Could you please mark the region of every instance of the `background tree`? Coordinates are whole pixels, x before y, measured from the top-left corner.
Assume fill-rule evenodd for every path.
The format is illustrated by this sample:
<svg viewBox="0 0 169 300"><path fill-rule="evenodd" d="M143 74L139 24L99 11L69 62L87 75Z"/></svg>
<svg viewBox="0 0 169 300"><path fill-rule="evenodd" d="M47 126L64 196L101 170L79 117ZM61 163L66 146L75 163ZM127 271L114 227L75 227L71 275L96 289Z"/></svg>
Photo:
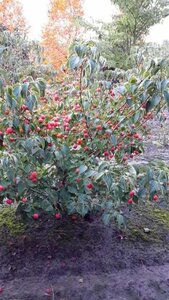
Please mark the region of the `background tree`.
<svg viewBox="0 0 169 300"><path fill-rule="evenodd" d="M11 32L6 28L2 25L1 24L0 31L0 76L4 78L5 82L16 82L27 73L27 72L30 67L30 60L29 55L30 49L30 45L24 34L19 32L17 29Z"/></svg>
<svg viewBox="0 0 169 300"><path fill-rule="evenodd" d="M2 24L10 31L14 31L12 30L17 29L21 32L25 32L26 30L26 24L25 19L23 15L23 12L21 3L17 0L1 0L0 3L0 24Z"/></svg>
<svg viewBox="0 0 169 300"><path fill-rule="evenodd" d="M103 24L98 32L98 36L99 44L102 53L107 59L109 65L122 68L127 68L132 67L135 62L133 58L133 48L136 46L140 46L144 44L144 37L148 34L150 27L158 23L169 14L169 1L163 0L157 0L153 1L149 0L113 0L112 3L118 6L119 10L119 14L113 17L112 22L107 24Z"/></svg>
<svg viewBox="0 0 169 300"><path fill-rule="evenodd" d="M16 29L11 32L5 26L1 25L0 28L0 80L2 79L5 84L9 84L18 82L19 80L28 77L26 76L30 76L35 79L42 76L49 79L56 76L56 72L49 66L43 64L43 50L41 46L38 42L29 41L25 33L20 32Z"/></svg>
<svg viewBox="0 0 169 300"><path fill-rule="evenodd" d="M56 69L66 62L68 54L68 49L72 42L75 38L77 36L78 28L76 20L78 17L82 15L81 3L80 0L50 0L50 6L48 16L48 22L43 32L43 38L44 54L46 63L51 64Z"/></svg>

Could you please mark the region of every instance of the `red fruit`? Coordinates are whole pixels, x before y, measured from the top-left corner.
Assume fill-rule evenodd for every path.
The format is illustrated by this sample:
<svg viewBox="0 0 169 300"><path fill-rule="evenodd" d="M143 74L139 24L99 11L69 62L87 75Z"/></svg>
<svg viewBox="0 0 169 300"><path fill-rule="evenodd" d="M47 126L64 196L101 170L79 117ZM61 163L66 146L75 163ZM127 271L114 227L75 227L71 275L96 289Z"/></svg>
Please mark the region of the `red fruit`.
<svg viewBox="0 0 169 300"><path fill-rule="evenodd" d="M109 156L109 152L107 151L105 151L104 154L104 156L108 157Z"/></svg>
<svg viewBox="0 0 169 300"><path fill-rule="evenodd" d="M21 107L21 111L24 111L29 110L28 107L29 106L23 105Z"/></svg>
<svg viewBox="0 0 169 300"><path fill-rule="evenodd" d="M38 213L34 213L33 215L33 219L36 220L39 218L39 214Z"/></svg>
<svg viewBox="0 0 169 300"><path fill-rule="evenodd" d="M40 115L40 117L43 121L45 119L45 115Z"/></svg>
<svg viewBox="0 0 169 300"><path fill-rule="evenodd" d="M139 155L139 151L137 150L135 150L134 153L135 155Z"/></svg>
<svg viewBox="0 0 169 300"><path fill-rule="evenodd" d="M77 145L82 145L83 141L82 139L77 139Z"/></svg>
<svg viewBox="0 0 169 300"><path fill-rule="evenodd" d="M153 198L154 201L158 201L159 197L158 199L158 195L154 195Z"/></svg>
<svg viewBox="0 0 169 300"><path fill-rule="evenodd" d="M128 200L128 204L132 204L133 203L133 199L131 198L129 199Z"/></svg>
<svg viewBox="0 0 169 300"><path fill-rule="evenodd" d="M60 213L56 213L55 217L57 220L61 219L61 214Z"/></svg>
<svg viewBox="0 0 169 300"><path fill-rule="evenodd" d="M0 191L4 191L5 189L5 187L1 185L0 186Z"/></svg>
<svg viewBox="0 0 169 300"><path fill-rule="evenodd" d="M97 125L96 128L99 132L100 131L102 130L102 126L101 125Z"/></svg>
<svg viewBox="0 0 169 300"><path fill-rule="evenodd" d="M84 148L85 153L86 152L90 150L88 146L87 146L85 147Z"/></svg>
<svg viewBox="0 0 169 300"><path fill-rule="evenodd" d="M124 131L123 133L122 131L120 134L121 137L124 137L125 135Z"/></svg>
<svg viewBox="0 0 169 300"><path fill-rule="evenodd" d="M44 121L44 119L40 118L38 120L39 123L43 123Z"/></svg>
<svg viewBox="0 0 169 300"><path fill-rule="evenodd" d="M29 178L32 179L37 178L38 175L36 171L32 171L34 172L31 172Z"/></svg>
<svg viewBox="0 0 169 300"><path fill-rule="evenodd" d="M133 129L137 126L134 124L132 124L131 127Z"/></svg>
<svg viewBox="0 0 169 300"><path fill-rule="evenodd" d="M52 147L53 145L53 143L48 143L48 147Z"/></svg>
<svg viewBox="0 0 169 300"><path fill-rule="evenodd" d="M58 101L60 98L58 94L55 94L54 97L54 101Z"/></svg>
<svg viewBox="0 0 169 300"><path fill-rule="evenodd" d="M142 108L146 108L146 103L143 103L142 106Z"/></svg>
<svg viewBox="0 0 169 300"><path fill-rule="evenodd" d="M0 292L1 294L4 290L4 288L0 287Z"/></svg>
<svg viewBox="0 0 169 300"><path fill-rule="evenodd" d="M33 178L30 180L34 183L37 183L38 179L37 178Z"/></svg>
<svg viewBox="0 0 169 300"><path fill-rule="evenodd" d="M16 138L10 137L9 141L10 139L10 142L15 142L16 140Z"/></svg>
<svg viewBox="0 0 169 300"><path fill-rule="evenodd" d="M113 98L115 95L114 90L110 90L110 94Z"/></svg>
<svg viewBox="0 0 169 300"><path fill-rule="evenodd" d="M132 197L135 195L135 191L133 189L132 192L131 190L129 194L131 198Z"/></svg>
<svg viewBox="0 0 169 300"><path fill-rule="evenodd" d="M87 186L88 189L93 189L93 184L92 183L88 183Z"/></svg>
<svg viewBox="0 0 169 300"><path fill-rule="evenodd" d="M84 138L88 138L89 136L89 134L88 133L84 133Z"/></svg>
<svg viewBox="0 0 169 300"><path fill-rule="evenodd" d="M134 133L134 138L137 139L141 138L140 137L140 136L137 132L135 135Z"/></svg>
<svg viewBox="0 0 169 300"><path fill-rule="evenodd" d="M22 204L23 203L26 203L27 202L27 198L25 197L21 199Z"/></svg>
<svg viewBox="0 0 169 300"><path fill-rule="evenodd" d="M77 178L76 181L78 183L80 183L81 179L79 178Z"/></svg>
<svg viewBox="0 0 169 300"><path fill-rule="evenodd" d="M13 132L13 128L10 127L6 129L6 134L12 134Z"/></svg>
<svg viewBox="0 0 169 300"><path fill-rule="evenodd" d="M11 205L13 204L13 201L11 199L7 199L6 202L6 204Z"/></svg>
<svg viewBox="0 0 169 300"><path fill-rule="evenodd" d="M9 115L10 111L8 110L7 109L4 113L5 115Z"/></svg>

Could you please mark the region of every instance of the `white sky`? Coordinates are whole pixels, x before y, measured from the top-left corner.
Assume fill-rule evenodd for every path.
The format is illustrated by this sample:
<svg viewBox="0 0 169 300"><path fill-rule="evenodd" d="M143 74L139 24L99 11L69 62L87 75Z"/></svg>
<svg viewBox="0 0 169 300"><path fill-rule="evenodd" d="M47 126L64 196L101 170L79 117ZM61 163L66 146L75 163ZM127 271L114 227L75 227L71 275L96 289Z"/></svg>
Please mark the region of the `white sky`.
<svg viewBox="0 0 169 300"><path fill-rule="evenodd" d="M47 18L48 6L49 0L19 0L22 2L24 9L24 14L30 25L30 37L34 39L40 39L41 31L42 26L47 22ZM109 0L83 0L84 4L85 16L89 19L91 18L95 20L100 19L106 21L111 18L112 8ZM156 25L150 30L150 34L147 40L149 41L162 43L164 39L165 40L169 40L169 17L161 24Z"/></svg>

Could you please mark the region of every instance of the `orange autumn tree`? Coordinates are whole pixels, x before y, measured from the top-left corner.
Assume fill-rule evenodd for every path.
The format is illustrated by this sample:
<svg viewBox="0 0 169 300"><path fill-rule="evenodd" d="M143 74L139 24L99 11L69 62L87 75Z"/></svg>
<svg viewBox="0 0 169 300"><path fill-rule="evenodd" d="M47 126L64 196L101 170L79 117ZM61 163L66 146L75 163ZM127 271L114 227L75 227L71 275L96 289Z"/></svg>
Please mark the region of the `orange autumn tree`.
<svg viewBox="0 0 169 300"><path fill-rule="evenodd" d="M80 0L51 0L48 15L48 22L43 32L43 42L45 62L52 65L57 70L66 62L68 54L68 50L70 45L77 35L78 29L76 22L76 18L82 15L82 8Z"/></svg>
<svg viewBox="0 0 169 300"><path fill-rule="evenodd" d="M0 24L2 25L10 31L17 29L21 32L25 32L26 30L26 25L24 17L21 3L17 0L0 0Z"/></svg>

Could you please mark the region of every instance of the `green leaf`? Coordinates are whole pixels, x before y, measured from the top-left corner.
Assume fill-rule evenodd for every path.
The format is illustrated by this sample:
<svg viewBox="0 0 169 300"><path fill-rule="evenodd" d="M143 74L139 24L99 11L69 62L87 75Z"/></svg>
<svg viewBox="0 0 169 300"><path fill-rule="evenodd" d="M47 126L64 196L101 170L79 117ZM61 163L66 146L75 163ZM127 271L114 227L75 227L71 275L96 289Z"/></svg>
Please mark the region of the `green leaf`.
<svg viewBox="0 0 169 300"><path fill-rule="evenodd" d="M28 95L29 86L29 82L27 82L23 84L22 87L21 94L23 98L26 98Z"/></svg>
<svg viewBox="0 0 169 300"><path fill-rule="evenodd" d="M146 112L148 112L154 108L160 103L161 97L158 95L154 95L151 100L148 101L146 105Z"/></svg>
<svg viewBox="0 0 169 300"><path fill-rule="evenodd" d="M33 95L29 95L26 99L25 103L27 107L28 107L30 111L33 111L34 105L35 107L36 101L37 101L35 96Z"/></svg>
<svg viewBox="0 0 169 300"><path fill-rule="evenodd" d="M70 193L76 195L78 195L78 190L74 187L70 187L72 186L68 187L69 194Z"/></svg>
<svg viewBox="0 0 169 300"><path fill-rule="evenodd" d="M106 213L104 215L103 213L102 219L104 224L107 225L109 224L111 216L109 215L111 214Z"/></svg>
<svg viewBox="0 0 169 300"><path fill-rule="evenodd" d="M90 59L88 62L90 69L90 75L93 73L96 66L96 62L94 60Z"/></svg>
<svg viewBox="0 0 169 300"><path fill-rule="evenodd" d="M133 117L133 123L135 123L139 120L140 116L140 112L136 113Z"/></svg>
<svg viewBox="0 0 169 300"><path fill-rule="evenodd" d="M119 228L124 227L126 225L125 222L124 216L121 214L117 214L116 218L117 222Z"/></svg>
<svg viewBox="0 0 169 300"><path fill-rule="evenodd" d="M18 195L21 196L24 192L26 188L25 182L21 181L18 183Z"/></svg>
<svg viewBox="0 0 169 300"><path fill-rule="evenodd" d="M111 135L111 140L114 146L118 145L117 144L117 139L115 135Z"/></svg>
<svg viewBox="0 0 169 300"><path fill-rule="evenodd" d="M163 79L165 80L162 80L161 84L161 88L162 92L166 89L169 83L169 80L167 79Z"/></svg>
<svg viewBox="0 0 169 300"><path fill-rule="evenodd" d="M2 96L3 98L4 92L3 81L0 79L0 96Z"/></svg>
<svg viewBox="0 0 169 300"><path fill-rule="evenodd" d="M109 175L105 175L103 176L103 180L107 187L110 192L112 186L112 182L113 183L111 174Z"/></svg>
<svg viewBox="0 0 169 300"><path fill-rule="evenodd" d="M54 210L54 209L50 202L46 199L47 200L43 200L41 204L41 208L45 211L49 213L53 212Z"/></svg>
<svg viewBox="0 0 169 300"><path fill-rule="evenodd" d="M167 103L168 109L169 107L169 92L168 91L164 91L164 97Z"/></svg>
<svg viewBox="0 0 169 300"><path fill-rule="evenodd" d="M79 167L80 170L79 174L82 174L86 172L88 168L86 165L82 165Z"/></svg>
<svg viewBox="0 0 169 300"><path fill-rule="evenodd" d="M80 63L81 63L81 59L77 56L72 56L69 60L68 64L71 69L77 69L75 68L79 67Z"/></svg>
<svg viewBox="0 0 169 300"><path fill-rule="evenodd" d="M3 46L1 46L0 49L0 55L4 54L3 53L7 48Z"/></svg>
<svg viewBox="0 0 169 300"><path fill-rule="evenodd" d="M76 54L77 52L78 57L82 58L86 50L86 46L84 45L76 45L75 48L74 47Z"/></svg>
<svg viewBox="0 0 169 300"><path fill-rule="evenodd" d="M39 79L38 78L37 83L39 87L40 92L40 96L43 97L45 96L46 87L46 83L43 81L45 80Z"/></svg>
<svg viewBox="0 0 169 300"><path fill-rule="evenodd" d="M15 86L13 90L13 94L15 98L19 98L21 94L22 87L20 85L16 85L18 86Z"/></svg>
<svg viewBox="0 0 169 300"><path fill-rule="evenodd" d="M130 108L133 104L133 102L131 98L127 98L126 101L126 102Z"/></svg>
<svg viewBox="0 0 169 300"><path fill-rule="evenodd" d="M88 170L85 174L85 176L86 178L96 176L97 174L97 172L93 170Z"/></svg>

